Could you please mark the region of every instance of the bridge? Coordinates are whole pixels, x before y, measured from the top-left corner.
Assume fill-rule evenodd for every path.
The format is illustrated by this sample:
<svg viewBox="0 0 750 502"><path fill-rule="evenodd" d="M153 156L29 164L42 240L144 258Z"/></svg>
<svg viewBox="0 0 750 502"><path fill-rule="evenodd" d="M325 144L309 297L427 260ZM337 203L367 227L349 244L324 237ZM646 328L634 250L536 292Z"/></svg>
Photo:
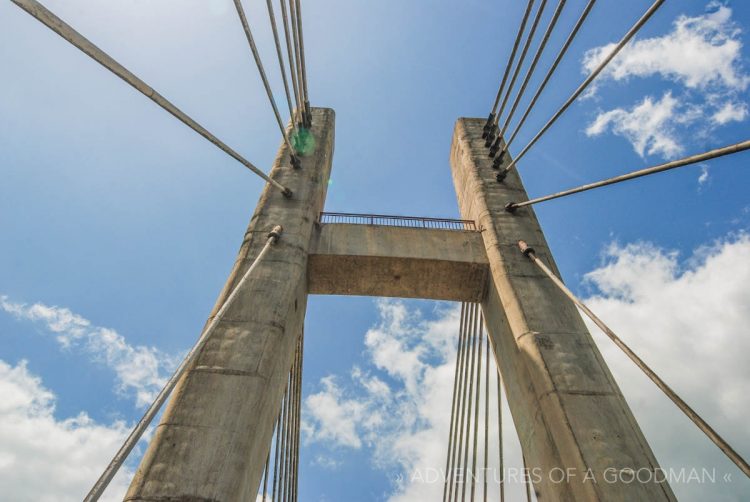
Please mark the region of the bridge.
<svg viewBox="0 0 750 502"><path fill-rule="evenodd" d="M750 466L737 452L562 283L533 205L750 149L750 140L533 199L528 197L517 168L519 162L665 2L656 0L527 144L511 156L511 146L596 1L588 2L525 110L516 116L522 98L566 2L560 0L543 35L536 37L546 1L529 0L488 118L457 118L450 150L451 171L462 220L324 212L334 155L335 113L330 109L311 106L307 86L301 1L281 0L281 30L271 0L267 2L290 119L286 125L276 103L240 0L233 1L281 133L281 146L270 173L261 170L35 0L11 1L267 182L250 221L233 268L198 339L85 499L97 501L163 405L167 406L126 495L126 501L238 501L270 496L273 501L298 499L301 392L304 356L304 325L308 295L358 295L448 300L462 303L453 396L446 396L446 412L451 414L450 434L446 441L444 500L476 499L482 491L476 476L457 476L482 470L476 443L487 438L488 422L480 423L480 389L489 394L490 369L498 380L497 404L507 396L527 466L589 473L596 483L579 476L561 484L544 477L527 485L538 500L675 500L669 483L604 482L604 473L611 468L656 471L660 466L581 317L582 311L749 477ZM536 39L536 48L525 73L520 70Z"/></svg>

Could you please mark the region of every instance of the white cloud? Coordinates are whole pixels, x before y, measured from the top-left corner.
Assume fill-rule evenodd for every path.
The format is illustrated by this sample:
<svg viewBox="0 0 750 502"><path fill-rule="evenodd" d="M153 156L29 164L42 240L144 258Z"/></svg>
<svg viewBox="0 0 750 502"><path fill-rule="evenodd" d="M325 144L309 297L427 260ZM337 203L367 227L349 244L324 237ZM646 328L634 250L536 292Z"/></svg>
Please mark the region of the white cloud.
<svg viewBox="0 0 750 502"><path fill-rule="evenodd" d="M701 172L698 178L698 182L699 186L702 186L709 182L710 177L708 165L701 165Z"/></svg>
<svg viewBox="0 0 750 502"><path fill-rule="evenodd" d="M658 102L649 96L632 105L599 112L586 130L587 136L597 136L609 130L627 139L640 156L659 155L664 158L673 157L684 151L683 142L691 141L697 136L705 137L716 128L732 122L741 122L748 117L747 104L742 101L742 94L750 83L750 77L742 66L741 32L732 20L732 10L724 5L710 3L706 14L693 17L682 15L675 20L672 31L662 36L634 41L627 45L602 72L593 86L589 88L588 96L595 94L598 86L609 79L619 81L632 78L658 77L678 85L673 89L664 93ZM614 47L615 43L587 50L583 62L583 73L590 73Z"/></svg>
<svg viewBox="0 0 750 502"><path fill-rule="evenodd" d="M93 326L91 322L66 308L37 303L30 305L10 301L7 296L0 296L0 309L21 320L26 320L39 323L55 335L56 339L64 349L79 348L97 360L104 363L116 373L119 392L135 394L136 404L140 407L148 405L166 382L166 373L174 369L177 360L152 347L130 345L124 338L113 329Z"/></svg>
<svg viewBox="0 0 750 502"><path fill-rule="evenodd" d="M748 116L748 106L744 103L736 103L730 101L721 106L711 117L712 121L718 125L722 125L734 121L741 122Z"/></svg>
<svg viewBox="0 0 750 502"><path fill-rule="evenodd" d="M449 408L452 392L459 311L458 307L442 308L434 320L424 320L419 311L409 309L400 301L382 300L377 302L381 321L365 334L368 360L389 382L355 367L348 382L328 377L321 380L321 391L306 398L304 414L306 442L318 442L336 449L346 447L371 449L374 466L388 472L397 471L389 501L427 501L441 498L443 487L442 471L445 467L446 444L450 422ZM520 470L520 450L507 409L504 418L506 468ZM497 431L492 428L490 439L490 468L497 468ZM507 493L510 499L524 495L520 476L515 480L509 480ZM490 481L489 497L498 499L498 487ZM491 404L491 424L497 424L495 405ZM496 393L493 377L491 388L492 396Z"/></svg>
<svg viewBox="0 0 750 502"><path fill-rule="evenodd" d="M666 251L650 244L612 245L606 250L606 264L586 275L586 280L599 291L585 302L638 354L731 444L746 458L750 452L750 431L747 427L745 414L750 407L750 368L747 364L747 355L750 351L750 339L745 335L750 318L750 238L743 234L699 249L687 260L680 262L678 253ZM730 473L734 481L730 483L672 485L681 500L741 500L750 488L747 480L701 432L596 328L589 324L594 336L663 467L697 466L717 469L719 473Z"/></svg>
<svg viewBox="0 0 750 502"><path fill-rule="evenodd" d="M599 82L607 78L621 80L633 77L646 77L657 75L677 82L689 88L706 88L713 85L739 91L746 89L750 81L750 76L746 74L741 66L742 54L741 32L732 20L732 9L720 4L716 9L701 16L689 17L681 14L674 22L672 31L663 36L638 40L630 43L613 59L598 78ZM591 49L584 54L583 69L589 74L613 48L616 44L612 43L604 46Z"/></svg>
<svg viewBox="0 0 750 502"><path fill-rule="evenodd" d="M121 422L105 425L97 423L84 413L60 420L55 417L55 395L43 386L41 380L30 372L23 361L14 367L0 360L0 470L0 492L3 500L22 502L60 502L81 500L127 435L129 429ZM122 500L133 472L125 466L113 480L102 500Z"/></svg>
<svg viewBox="0 0 750 502"><path fill-rule="evenodd" d="M647 97L640 103L629 110L618 108L599 114L586 130L587 136L597 136L610 129L616 134L627 138L641 157L646 155L659 154L665 157L670 157L682 152L683 148L679 143L672 127L673 123L677 120L687 121L691 119L690 115L683 115L680 119L678 111L679 104L670 92L666 92L659 101L655 102L651 97Z"/></svg>
<svg viewBox="0 0 750 502"><path fill-rule="evenodd" d="M691 258L681 261L678 252L665 251L650 243L608 246L603 264L585 276L585 282L597 292L585 300L618 334L741 453L750 453L750 432L746 426L745 412L750 408L750 368L745 361L750 350L750 338L744 335L750 320L750 236L740 235L698 249ZM374 465L385 470L396 468L401 474L390 495L392 501L434 500L442 495L442 482L430 482L428 474L444 468L454 365L458 309L442 310L434 321L425 321L399 301L378 301L381 322L366 333L367 353L375 371L382 371L387 378L370 383L376 376L356 367L350 380L339 379L334 389L330 384L334 377L323 379L321 394L331 401L306 401L307 441L371 448ZM622 389L663 468L716 468L719 478L716 483L672 483L680 500L738 501L750 490L747 480L699 430L593 325L589 328ZM509 466L520 465L520 453L510 417L506 409L504 433ZM320 431L341 427L347 433L345 442ZM316 409L329 405L337 411L330 421ZM508 487L520 500L523 496L523 484L511 482ZM721 478L725 472L732 474L732 481L726 484ZM354 408L352 415L337 412ZM401 353L391 359L395 346ZM489 444L498 440L494 430Z"/></svg>

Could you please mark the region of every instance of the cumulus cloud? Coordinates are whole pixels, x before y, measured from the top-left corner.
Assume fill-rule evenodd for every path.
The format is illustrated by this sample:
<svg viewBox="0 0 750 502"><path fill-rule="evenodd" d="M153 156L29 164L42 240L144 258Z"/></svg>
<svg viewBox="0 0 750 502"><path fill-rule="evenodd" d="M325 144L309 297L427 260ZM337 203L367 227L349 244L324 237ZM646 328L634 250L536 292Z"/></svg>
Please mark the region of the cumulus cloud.
<svg viewBox="0 0 750 502"><path fill-rule="evenodd" d="M371 449L373 465L384 471L397 474L393 479L391 501L427 501L442 498L444 467L450 421L449 405L451 401L456 352L455 347L458 324L459 310L456 306L441 306L435 319L426 320L419 311L410 309L401 301L381 300L376 303L381 321L366 333L364 339L370 370L354 367L347 379L329 376L320 381L321 390L305 399L306 441L326 445L333 450L329 458L342 448ZM523 497L520 449L507 408L504 413L505 455L509 499ZM497 476L497 429L493 427L489 438L490 498L498 499ZM496 402L491 400L490 424L497 424ZM490 388L492 397L497 393L493 378ZM345 410L354 410L349 416L340 414ZM480 459L484 449L480 443Z"/></svg>
<svg viewBox="0 0 750 502"><path fill-rule="evenodd" d="M607 131L626 138L640 156L655 155L668 158L684 152L683 138L706 135L716 128L732 122L741 122L747 118L748 109L741 96L750 83L750 76L743 69L741 31L732 20L732 10L724 5L711 3L706 14L693 17L682 15L678 17L669 33L656 37L633 41L624 48L603 71L586 96L595 94L598 87L608 80L621 81L634 78L658 77L677 86L671 91L664 92L658 101L649 95L633 105L600 111L586 129L587 136L597 136ZM585 73L590 73L613 48L615 43L591 49L585 53L582 68Z"/></svg>
<svg viewBox="0 0 750 502"><path fill-rule="evenodd" d="M750 237L742 233L700 248L687 258L649 243L613 244L606 248L602 264L585 276L584 285L592 291L585 300L618 334L740 452L750 452L750 436L744 415L750 407L750 368L746 363L750 340L744 333L750 321ZM458 320L457 308L442 308L434 320L427 321L400 301L378 301L381 322L366 333L365 342L372 370L355 368L348 378L326 377L319 393L306 399L307 440L327 444L334 448L370 448L374 465L382 469L395 468L401 473L390 494L390 501L434 500L442 495L442 483L414 473L436 472L444 468ZM716 469L716 483L672 483L680 500L740 501L750 487L742 474L594 325L589 326L595 339L663 467L675 469ZM520 466L520 452L508 411L503 422L508 466ZM357 410L351 416L332 414L331 421L319 410L334 401L338 407ZM523 484L510 480L511 499L523 497ZM340 440L322 431L336 429L341 423L347 440ZM725 472L731 475L731 481L722 480ZM489 444L498 439L495 430ZM498 493L492 484L491 497ZM490 467L496 467L492 454Z"/></svg>
<svg viewBox="0 0 750 502"><path fill-rule="evenodd" d="M115 372L118 383L118 391L126 394L133 393L138 407L147 406L166 382L167 374L175 368L177 360L152 347L130 345L124 338L113 329L95 326L88 320L66 308L36 303L29 305L12 301L6 296L0 296L0 309L19 319L38 323L54 335L61 347L68 350L77 348L88 354L97 361L101 361Z"/></svg>
<svg viewBox="0 0 750 502"><path fill-rule="evenodd" d="M666 158L680 153L683 149L679 143L671 126L674 121L678 104L676 99L672 97L671 92L666 92L659 101L654 102L651 97L647 97L640 103L628 110L622 108L618 108L599 114L586 130L587 136L598 136L610 129L616 134L623 136L629 140L638 154L642 157L646 155L660 154Z"/></svg>
<svg viewBox="0 0 750 502"><path fill-rule="evenodd" d="M121 422L105 425L96 422L83 412L76 416L62 419L55 418L55 395L44 387L40 379L31 373L23 361L14 367L0 360L0 470L0 488L3 500L22 502L71 502L81 500L128 434L128 428ZM122 500L133 472L127 465L115 477L102 500Z"/></svg>
<svg viewBox="0 0 750 502"><path fill-rule="evenodd" d="M689 88L707 88L713 85L739 91L745 90L750 82L750 76L745 74L741 64L742 52L741 31L732 20L732 9L723 5L710 4L716 9L701 16L689 17L681 14L674 22L672 31L659 37L636 40L627 45L613 60L598 77L600 82L604 79L622 80L634 77L647 77L657 75L681 84ZM616 42L588 50L584 55L583 70L589 74L614 47Z"/></svg>
<svg viewBox="0 0 750 502"><path fill-rule="evenodd" d="M734 121L741 122L748 116L748 109L746 103L737 103L729 101L723 104L718 110L714 112L711 118L714 123L721 125Z"/></svg>

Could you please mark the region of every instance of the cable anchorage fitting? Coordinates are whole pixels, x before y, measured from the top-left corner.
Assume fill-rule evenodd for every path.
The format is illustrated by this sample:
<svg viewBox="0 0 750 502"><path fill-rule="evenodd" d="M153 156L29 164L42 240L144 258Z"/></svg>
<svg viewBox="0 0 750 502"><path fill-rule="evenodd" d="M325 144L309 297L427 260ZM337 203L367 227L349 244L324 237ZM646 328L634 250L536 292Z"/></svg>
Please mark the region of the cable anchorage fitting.
<svg viewBox="0 0 750 502"><path fill-rule="evenodd" d="M296 153L292 153L290 161L293 168L296 169L300 169L301 167L301 162L299 158Z"/></svg>
<svg viewBox="0 0 750 502"><path fill-rule="evenodd" d="M530 257L534 257L535 253L534 249L528 245L525 241L519 239L518 244L520 250L525 256Z"/></svg>
<svg viewBox="0 0 750 502"><path fill-rule="evenodd" d="M277 225L272 228L272 229L267 235L268 239L271 239L274 244L279 240L283 231L283 227L281 225Z"/></svg>
<svg viewBox="0 0 750 502"><path fill-rule="evenodd" d="M482 139L486 139L491 136L491 132L490 131L495 128L494 123L495 113L493 112L491 113L490 113L485 124L483 128Z"/></svg>
<svg viewBox="0 0 750 502"><path fill-rule="evenodd" d="M494 158L500 148L501 144L501 139L500 135L498 135L492 144L489 151L489 156Z"/></svg>
<svg viewBox="0 0 750 502"><path fill-rule="evenodd" d="M518 208L517 204L514 202L508 202L504 207L505 211L509 213L514 214Z"/></svg>

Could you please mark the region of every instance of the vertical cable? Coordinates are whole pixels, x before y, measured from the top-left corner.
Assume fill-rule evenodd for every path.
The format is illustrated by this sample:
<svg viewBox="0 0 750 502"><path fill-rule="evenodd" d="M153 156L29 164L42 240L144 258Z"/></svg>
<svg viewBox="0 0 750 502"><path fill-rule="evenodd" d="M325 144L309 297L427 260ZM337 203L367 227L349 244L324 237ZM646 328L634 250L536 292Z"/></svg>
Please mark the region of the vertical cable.
<svg viewBox="0 0 750 502"><path fill-rule="evenodd" d="M487 488L488 456L489 442L489 379L490 357L490 352L489 331L486 337L485 376L485 393L484 442L484 460L483 464L484 468L484 474L483 479L484 483L483 496L483 501L487 502L488 497Z"/></svg>
<svg viewBox="0 0 750 502"><path fill-rule="evenodd" d="M289 5L290 29L292 33L292 38L293 50L295 57L295 70L297 77L297 82L300 102L299 105L298 113L302 122L304 122L304 103L306 98L303 86L301 66L299 46L299 40L298 19L296 13L296 5L295 0L289 0Z"/></svg>
<svg viewBox="0 0 750 502"><path fill-rule="evenodd" d="M299 48L301 67L301 75L304 98L304 108L306 116L306 123L307 127L310 127L310 122L312 117L310 109L308 88L307 84L306 61L304 49L303 24L302 19L302 13L300 0L296 0L296 12L299 42Z"/></svg>
<svg viewBox="0 0 750 502"><path fill-rule="evenodd" d="M470 304L464 303L465 308L462 329L461 338L463 338L463 346L461 359L460 363L461 367L459 374L456 426L454 433L454 441L451 464L452 463L450 483L449 487L448 500L453 500L454 488L457 494L456 477L457 465L460 460L460 452L462 447L463 429L463 410L465 406L465 395L466 377L468 354L468 327L470 319Z"/></svg>
<svg viewBox="0 0 750 502"><path fill-rule="evenodd" d="M464 315L467 303L463 302L461 306L459 326L459 334L457 344L456 359L455 363L454 376L453 391L449 432L449 438L446 456L446 464L444 475L443 502L445 502L448 491L448 480L450 475L451 463L451 451L455 444L453 439L456 422L456 413L460 364L461 357L463 349L463 333Z"/></svg>
<svg viewBox="0 0 750 502"><path fill-rule="evenodd" d="M301 421L302 393L303 364L304 346L304 329L300 336L298 352L297 377L297 407L295 427L295 459L293 475L292 501L297 502L298 498L299 466L300 442L300 425Z"/></svg>
<svg viewBox="0 0 750 502"><path fill-rule="evenodd" d="M463 473L466 473L468 469L468 458L471 427L471 423L472 407L473 403L472 398L474 382L475 353L476 343L477 305L475 302L472 306L472 321L470 334L471 340L469 382L469 388L467 400L468 402L468 410L466 424L466 442L464 446ZM464 502L466 495L466 479L464 475L464 482L462 488L462 493L461 500Z"/></svg>
<svg viewBox="0 0 750 502"><path fill-rule="evenodd" d="M500 493L500 501L505 502L504 484L505 478L504 468L503 439L502 403L502 385L501 374L499 366L497 363L497 354L495 354L496 367L497 395L498 427L498 449L499 453Z"/></svg>
<svg viewBox="0 0 750 502"><path fill-rule="evenodd" d="M264 470L262 487L263 485L262 494L262 502L267 502L267 490L269 470L270 456L270 444L269 449Z"/></svg>
<svg viewBox="0 0 750 502"><path fill-rule="evenodd" d="M282 398L281 409L277 423L275 447L274 473L272 491L272 500L277 501L277 486L278 484L280 489L280 467L283 462L283 432L283 424L286 415L285 398Z"/></svg>
<svg viewBox="0 0 750 502"><path fill-rule="evenodd" d="M479 312L478 328L479 336L477 344L477 355L476 388L474 414L474 428L472 462L472 479L470 500L473 502L475 498L476 479L477 467L477 456L479 416L481 389L482 352L483 345L482 315L477 303L477 309Z"/></svg>
<svg viewBox="0 0 750 502"><path fill-rule="evenodd" d="M296 127L293 118L294 114L291 95L290 94L289 85L286 73L284 60L281 47L277 24L274 12L272 0L266 0L270 23L272 28L277 55L278 60L288 106L293 129Z"/></svg>
<svg viewBox="0 0 750 502"><path fill-rule="evenodd" d="M301 109L298 81L296 73L296 65L293 52L293 47L290 32L289 22L286 5L286 0L279 0L282 14L282 22L284 30L287 53L287 59L289 64L290 74L292 81L293 92L295 100L295 112L293 121L296 122L299 112Z"/></svg>
<svg viewBox="0 0 750 502"><path fill-rule="evenodd" d="M290 141L285 128L269 83L253 36L242 5L241 0L234 0L234 4L236 8L241 23L262 81L265 90L284 141L290 150L292 166L296 168L300 168L299 160L295 154L295 149Z"/></svg>

